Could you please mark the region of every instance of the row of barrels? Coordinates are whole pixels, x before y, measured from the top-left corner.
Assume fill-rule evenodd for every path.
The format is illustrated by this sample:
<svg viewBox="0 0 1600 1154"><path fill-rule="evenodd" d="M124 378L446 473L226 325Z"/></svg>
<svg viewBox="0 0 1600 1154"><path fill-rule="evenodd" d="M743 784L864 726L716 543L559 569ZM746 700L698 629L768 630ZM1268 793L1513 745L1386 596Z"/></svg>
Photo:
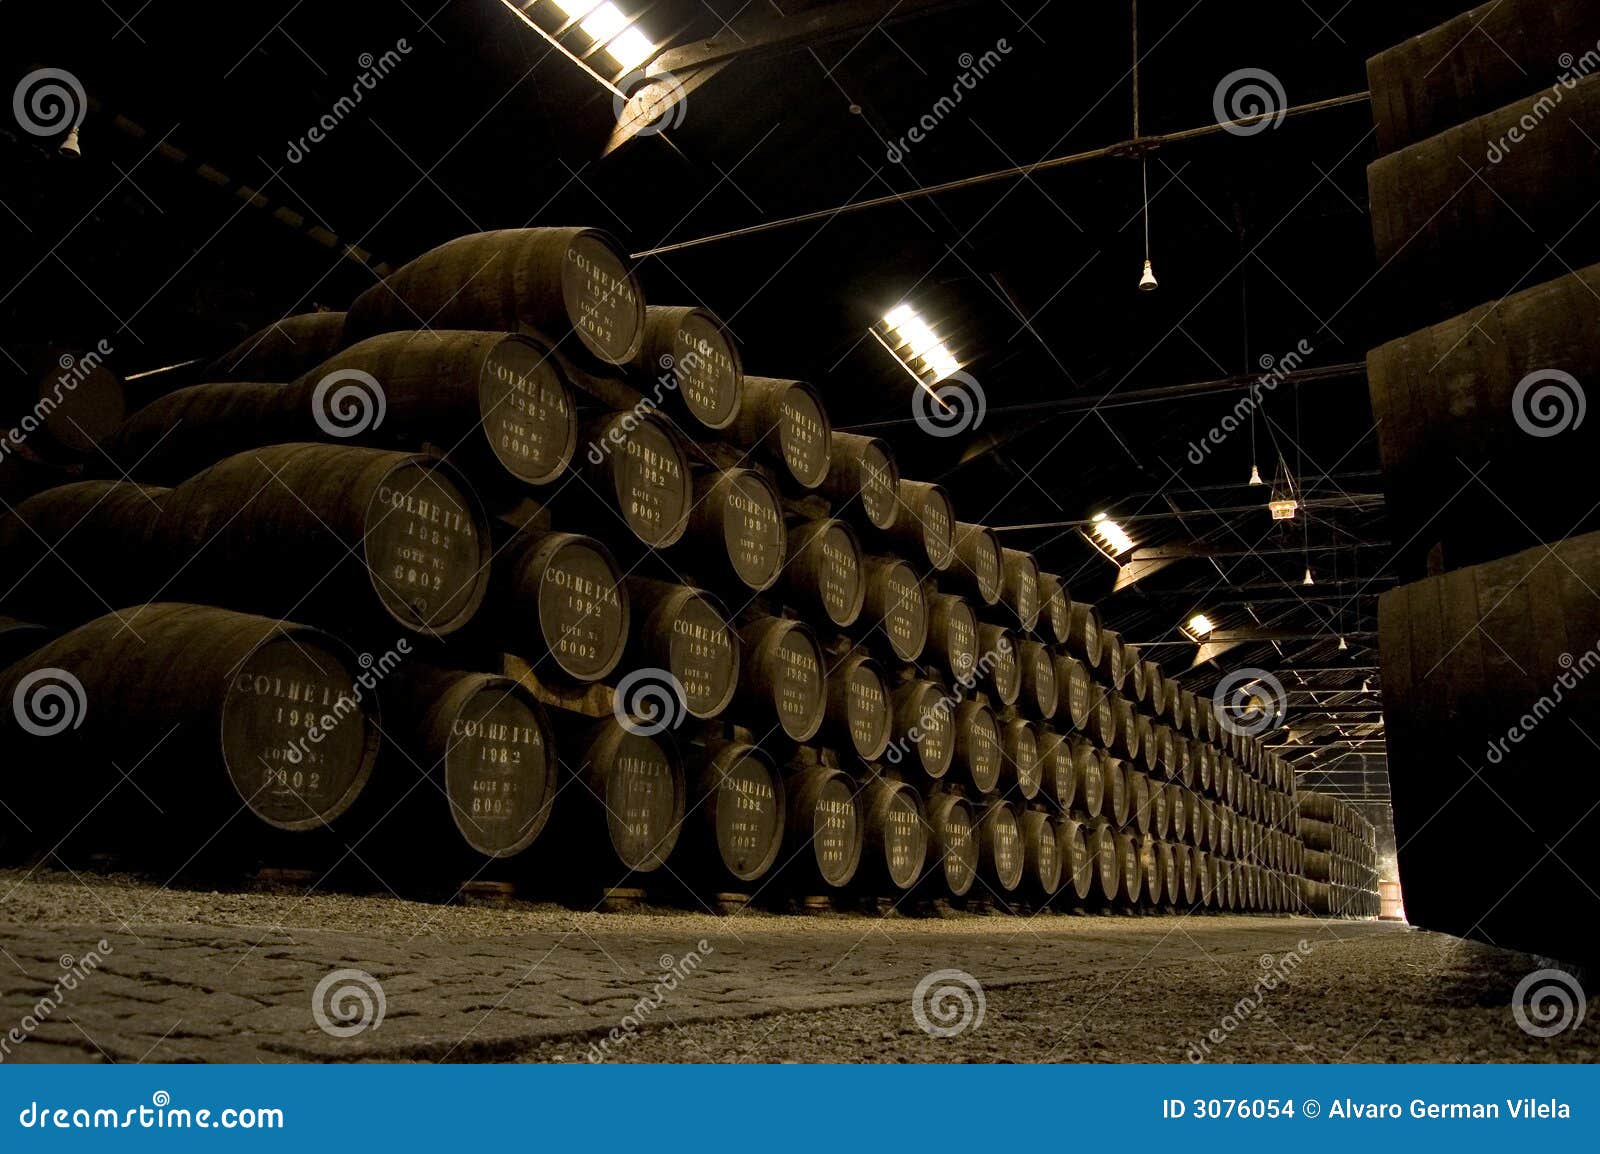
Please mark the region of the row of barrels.
<svg viewBox="0 0 1600 1154"><path fill-rule="evenodd" d="M1375 827L1354 805L1330 794L1313 791L1300 791L1297 800L1299 840L1303 847L1303 872L1307 906L1318 913L1334 916L1376 917L1379 907L1379 879Z"/></svg>

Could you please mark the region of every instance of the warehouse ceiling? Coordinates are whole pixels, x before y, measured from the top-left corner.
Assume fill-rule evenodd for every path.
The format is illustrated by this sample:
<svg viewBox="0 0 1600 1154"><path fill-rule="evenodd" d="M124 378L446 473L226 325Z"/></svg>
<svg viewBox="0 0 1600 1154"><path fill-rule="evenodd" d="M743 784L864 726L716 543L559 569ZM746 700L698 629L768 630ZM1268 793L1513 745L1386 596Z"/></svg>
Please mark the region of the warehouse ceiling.
<svg viewBox="0 0 1600 1154"><path fill-rule="evenodd" d="M808 377L822 388L837 426L872 431L893 443L908 475L942 480L965 518L998 526L1157 658L1199 691L1239 665L1275 672L1290 696L1289 742L1331 747L1319 760L1349 797L1386 793L1376 710L1375 595L1395 580L1362 363L1379 319L1364 170L1376 152L1365 102L1365 58L1460 11L1461 0L1383 6L1324 0L1143 0L1139 5L1138 131L1134 138L1133 28L1128 3L698 0L622 4L682 94L660 130L621 140L616 88L638 84L551 0L514 7L498 0L198 5L108 0L94 5L0 7L10 80L45 65L79 77L91 101L76 162L6 120L0 190L6 265L1 364L23 377L59 349L108 339L125 374L217 352L286 314L343 305L388 269L459 233L545 223L606 227L637 255L649 301L706 304L731 324L753 372ZM953 436L931 436L912 418L918 385L868 330L901 303L917 308L963 366L963 389L983 397L983 421ZM1219 119L1253 113L1241 69L1267 74L1275 103L1311 111L1219 130ZM1112 562L1090 544L1084 521L1107 511L1141 551ZM1202 649L1179 630L1197 612L1229 641ZM1144 182L1157 291L1137 292L1145 248ZM1237 420L1235 406L1264 375L1272 382L1252 416ZM1293 494L1297 515L1274 523L1265 502Z"/></svg>

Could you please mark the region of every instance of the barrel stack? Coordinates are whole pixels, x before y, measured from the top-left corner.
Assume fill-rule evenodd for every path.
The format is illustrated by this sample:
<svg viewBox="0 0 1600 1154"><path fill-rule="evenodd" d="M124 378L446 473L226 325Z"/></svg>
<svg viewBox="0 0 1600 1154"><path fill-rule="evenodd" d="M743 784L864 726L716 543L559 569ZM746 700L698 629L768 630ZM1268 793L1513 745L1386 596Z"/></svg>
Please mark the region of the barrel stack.
<svg viewBox="0 0 1600 1154"><path fill-rule="evenodd" d="M1295 785L1291 768L1102 625L1098 610L966 512L939 484L902 476L886 442L833 430L821 390L798 377L745 375L744 356L707 309L649 306L618 245L595 229L534 228L464 236L418 257L337 313L288 319L207 363L206 378L149 395L99 443L106 474L31 495L0 521L0 556L23 577L0 597L9 662L0 689L39 708L0 716L0 734L26 764L68 765L92 784L65 797L39 774L7 773L0 799L40 830L70 827L109 790L104 819L74 829L85 847L114 832L117 852L205 848L216 828L203 820L173 836L178 814L214 818L234 795L274 838L251 841L252 852L289 857L319 831L361 843L385 878L455 887L482 875L537 893L594 897L644 890L699 906L763 902L875 908L957 902L978 909L1290 912L1303 909ZM145 758L165 740L187 756Z"/></svg>
<svg viewBox="0 0 1600 1154"><path fill-rule="evenodd" d="M1302 790L1298 796L1298 833L1305 846L1305 869L1300 884L1302 902L1313 912L1326 915L1376 917L1379 913L1379 900L1375 827L1357 808L1334 796Z"/></svg>
<svg viewBox="0 0 1600 1154"><path fill-rule="evenodd" d="M1381 155L1368 171L1377 254L1391 292L1392 339L1369 353L1367 370L1395 539L1411 543L1396 561L1404 584L1380 600L1380 656L1399 863L1409 916L1416 924L1555 956L1592 957L1592 939L1570 931L1570 912L1600 881L1588 858L1562 852L1594 835L1592 748L1582 733L1595 720L1584 680L1600 638L1582 586L1594 583L1596 512L1584 482L1597 451L1596 422L1583 418L1600 359L1600 244L1594 140L1600 125L1600 8L1577 0L1495 0L1368 61ZM1529 780L1560 805L1528 800Z"/></svg>

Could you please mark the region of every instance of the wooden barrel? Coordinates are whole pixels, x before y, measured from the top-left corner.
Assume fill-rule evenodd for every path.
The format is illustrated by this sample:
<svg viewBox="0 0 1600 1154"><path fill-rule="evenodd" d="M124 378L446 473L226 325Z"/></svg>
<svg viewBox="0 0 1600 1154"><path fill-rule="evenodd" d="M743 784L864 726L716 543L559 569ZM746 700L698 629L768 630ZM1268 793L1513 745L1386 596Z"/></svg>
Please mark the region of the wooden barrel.
<svg viewBox="0 0 1600 1154"><path fill-rule="evenodd" d="M782 571L789 546L781 496L775 486L759 471L744 468L708 472L695 479L693 505L686 533L680 545L681 552L693 551L694 568L738 588L761 592L773 586Z"/></svg>
<svg viewBox="0 0 1600 1154"><path fill-rule="evenodd" d="M795 523L788 530L788 556L784 566L782 580L785 591L798 607L841 629L854 624L863 609L865 593L860 545L855 534L844 520L836 517Z"/></svg>
<svg viewBox="0 0 1600 1154"><path fill-rule="evenodd" d="M1070 606L1070 633L1066 643L1068 651L1092 670L1099 666L1102 653L1101 625L1099 612L1095 606L1085 602L1073 601Z"/></svg>
<svg viewBox="0 0 1600 1154"><path fill-rule="evenodd" d="M1153 712L1150 705L1149 689L1140 655L1136 647L1123 643L1123 666L1125 673L1123 691L1138 707L1141 713Z"/></svg>
<svg viewBox="0 0 1600 1154"><path fill-rule="evenodd" d="M1129 767L1125 771L1129 798L1129 815L1133 826L1142 835L1147 835L1151 832L1154 820L1149 778L1143 773Z"/></svg>
<svg viewBox="0 0 1600 1154"><path fill-rule="evenodd" d="M1020 654L1015 636L1002 627L979 623L977 627L978 655L976 667L981 687L1003 705L1014 705L1022 693L1022 674Z"/></svg>
<svg viewBox="0 0 1600 1154"><path fill-rule="evenodd" d="M1149 733L1153 764L1147 768L1157 777L1166 780L1176 780L1180 775L1181 769L1176 739L1170 727L1164 724L1150 723Z"/></svg>
<svg viewBox="0 0 1600 1154"><path fill-rule="evenodd" d="M786 834L786 871L800 887L818 884L837 889L849 885L857 873L862 858L864 838L862 805L857 785L842 771L820 765L793 770L786 784L790 801Z"/></svg>
<svg viewBox="0 0 1600 1154"><path fill-rule="evenodd" d="M734 741L689 746L691 804L687 811L682 841L674 857L673 871L686 870L690 881L720 889L748 885L762 879L776 864L783 840L787 807L784 782L768 755L753 743Z"/></svg>
<svg viewBox="0 0 1600 1154"><path fill-rule="evenodd" d="M1099 750L1103 781L1103 813L1120 828L1127 825L1131 815L1134 802L1130 771L1126 763Z"/></svg>
<svg viewBox="0 0 1600 1154"><path fill-rule="evenodd" d="M561 845L563 864L582 869L584 884L614 885L631 874L654 872L670 857L680 836L686 805L684 772L674 748L610 717L598 723L575 714L553 709L563 763L577 778L575 786L564 789L561 801L562 816L552 828L552 837Z"/></svg>
<svg viewBox="0 0 1600 1154"><path fill-rule="evenodd" d="M570 385L547 344L515 334L428 330L387 334L363 340L320 363L299 378L292 399L327 436L396 449L413 449L426 442L433 445L482 485L499 476L532 485L550 484L564 473L576 450L578 430ZM385 406L375 409L369 383L356 375L363 372L376 382ZM325 439L309 434L302 439Z"/></svg>
<svg viewBox="0 0 1600 1154"><path fill-rule="evenodd" d="M311 444L270 446L222 461L169 491L153 534L166 558L191 558L175 576L168 593L271 615L287 615L340 628L368 625L440 637L458 631L469 622L488 592L490 548L484 512L465 480L448 463L423 455Z"/></svg>
<svg viewBox="0 0 1600 1154"><path fill-rule="evenodd" d="M927 809L929 838L927 868L930 875L939 878L950 896L961 897L968 893L976 880L979 866L979 841L976 821L971 804L957 794L940 790L929 797Z"/></svg>
<svg viewBox="0 0 1600 1154"><path fill-rule="evenodd" d="M1490 0L1368 59L1367 73L1380 154L1392 152L1539 91L1550 91L1560 79L1555 69L1572 69L1572 56L1593 49L1600 38L1600 13L1584 0Z"/></svg>
<svg viewBox="0 0 1600 1154"><path fill-rule="evenodd" d="M955 766L962 781L970 785L980 794L990 793L998 789L1004 755L999 724L990 708L980 701L966 700L957 705L954 714L955 744Z"/></svg>
<svg viewBox="0 0 1600 1154"><path fill-rule="evenodd" d="M1177 860L1178 847L1169 842L1157 843L1156 850L1161 879L1161 894L1158 900L1161 904L1176 906L1181 899L1181 880L1180 867Z"/></svg>
<svg viewBox="0 0 1600 1154"><path fill-rule="evenodd" d="M1600 260L1600 229L1589 212L1596 198L1592 145L1584 136L1600 111L1600 74L1590 74L1567 87L1548 88L1384 157L1367 170L1377 259L1390 286L1391 331L1403 331L1457 314L1527 283L1544 281ZM1557 245L1558 259L1551 258L1546 245Z"/></svg>
<svg viewBox="0 0 1600 1154"><path fill-rule="evenodd" d="M1047 726L1040 726L1037 732L1037 745L1041 800L1062 813L1071 810L1078 800L1078 784L1073 757L1074 747L1065 735Z"/></svg>
<svg viewBox="0 0 1600 1154"><path fill-rule="evenodd" d="M118 839L137 838L128 848L143 855L198 852L242 807L254 821L284 831L314 830L339 817L358 796L372 771L380 743L375 681L343 643L310 627L207 607L161 602L97 618L45 645L0 674L6 708L0 710L0 735L16 761L0 785L0 798L40 837L77 826ZM124 774L158 809L92 810ZM30 761L50 767L48 774L23 774L21 766ZM404 656L386 653L383 671Z"/></svg>
<svg viewBox="0 0 1600 1154"><path fill-rule="evenodd" d="M130 415L106 442L106 451L116 469L148 484L176 484L219 461L270 444L329 439L317 425L307 396L296 386L280 384L226 383L192 385L161 397Z"/></svg>
<svg viewBox="0 0 1600 1154"><path fill-rule="evenodd" d="M172 565L163 565L150 543L154 526L168 491L125 482L91 481L63 485L21 500L0 518L0 558L4 558L5 577L0 577L0 606L14 616L42 624L76 626L116 608L148 602L171 575Z"/></svg>
<svg viewBox="0 0 1600 1154"><path fill-rule="evenodd" d="M1307 849L1327 853L1333 851L1336 831L1330 823L1303 817L1298 821L1298 836Z"/></svg>
<svg viewBox="0 0 1600 1154"><path fill-rule="evenodd" d="M1150 811L1149 834L1157 839L1164 839L1169 836L1171 828L1171 815L1168 795L1164 786L1158 782L1150 781L1146 778Z"/></svg>
<svg viewBox="0 0 1600 1154"><path fill-rule="evenodd" d="M1055 824L1046 813L1035 810L1023 810L1018 815L1023 852L1023 869L1022 890L1032 896L1048 899L1061 887L1063 875L1063 861L1060 851Z"/></svg>
<svg viewBox="0 0 1600 1154"><path fill-rule="evenodd" d="M583 433L587 447L583 459L584 482L589 489L568 488L568 498L596 495L611 518L605 525L609 532L620 522L633 537L652 549L674 545L685 533L693 500L693 482L688 458L673 430L658 417L617 412L584 424Z"/></svg>
<svg viewBox="0 0 1600 1154"><path fill-rule="evenodd" d="M1144 887L1144 871L1139 852L1140 840L1129 833L1119 831L1114 837L1118 870L1116 900L1123 905L1136 905L1140 902Z"/></svg>
<svg viewBox="0 0 1600 1154"><path fill-rule="evenodd" d="M981 605L996 605L1003 593L1002 548L998 535L984 525L956 521L954 528L955 560L949 571L950 576L963 592Z"/></svg>
<svg viewBox="0 0 1600 1154"><path fill-rule="evenodd" d="M1195 857L1197 852L1191 846L1179 845L1173 847L1175 863L1176 903L1181 910L1187 910L1194 906L1197 900Z"/></svg>
<svg viewBox="0 0 1600 1154"><path fill-rule="evenodd" d="M976 683L978 646L977 619L964 598L951 594L931 592L927 594L929 625L926 658L961 684L970 686Z"/></svg>
<svg viewBox="0 0 1600 1154"><path fill-rule="evenodd" d="M0 671L25 658L59 635L59 630L7 616L0 616Z"/></svg>
<svg viewBox="0 0 1600 1154"><path fill-rule="evenodd" d="M415 852L419 843L428 846L427 864L438 865L437 853L457 838L481 859L507 859L525 851L547 826L557 791L557 752L549 720L530 692L513 680L493 675L443 670L405 661L379 682L387 747L360 805L361 821L352 810L353 825L377 824L376 835L398 834L404 843L400 851L413 867L422 865Z"/></svg>
<svg viewBox="0 0 1600 1154"><path fill-rule="evenodd" d="M1164 714L1175 730L1181 734L1187 734L1189 713L1192 708L1193 695L1174 680L1166 679L1166 694L1164 702Z"/></svg>
<svg viewBox="0 0 1600 1154"><path fill-rule="evenodd" d="M1063 875L1063 897L1080 902L1089 899L1093 890L1095 863L1090 851L1083 822L1063 815L1056 821L1058 853L1062 863Z"/></svg>
<svg viewBox="0 0 1600 1154"><path fill-rule="evenodd" d="M881 667L863 651L855 650L832 665L827 676L827 702L825 716L825 732L840 749L849 750L865 761L874 761L884 754L891 739L893 726L890 687Z"/></svg>
<svg viewBox="0 0 1600 1154"><path fill-rule="evenodd" d="M1121 865L1117 845L1117 831L1110 822L1103 818L1089 823L1086 835L1088 853L1094 864L1094 897L1105 903L1115 902L1122 887Z"/></svg>
<svg viewBox="0 0 1600 1154"><path fill-rule="evenodd" d="M1093 683L1090 692L1091 708L1087 733L1101 749L1110 750L1117 748L1122 719L1118 704L1121 699L1112 690L1098 683Z"/></svg>
<svg viewBox="0 0 1600 1154"><path fill-rule="evenodd" d="M617 242L601 231L585 228L529 228L485 232L458 237L415 258L358 296L346 318L346 335L352 339L413 327L422 316L430 327L515 332L530 329L558 343L566 355L599 366L627 366L638 354L645 330L645 306L638 282Z"/></svg>
<svg viewBox="0 0 1600 1154"><path fill-rule="evenodd" d="M1045 645L1033 640L1022 640L1019 647L1022 688L1022 708L1041 720L1051 720L1059 709L1060 695L1056 672L1056 658Z"/></svg>
<svg viewBox="0 0 1600 1154"><path fill-rule="evenodd" d="M905 782L876 777L867 786L863 794L864 848L859 883L875 892L885 890L908 890L917 883L926 867L930 844L930 830L919 793Z"/></svg>
<svg viewBox="0 0 1600 1154"><path fill-rule="evenodd" d="M816 490L824 483L831 464L831 425L819 394L809 383L794 380L746 376L742 404L732 429L735 440L780 470L803 490Z"/></svg>
<svg viewBox="0 0 1600 1154"><path fill-rule="evenodd" d="M938 484L901 479L898 486L898 508L890 536L900 554L911 559L921 572L923 563L941 572L951 567L955 557L954 528L956 521L953 501L945 490Z"/></svg>
<svg viewBox="0 0 1600 1154"><path fill-rule="evenodd" d="M892 693L893 742L887 750L887 760L895 766L910 757L930 779L943 778L950 768L956 751L954 708L945 698L943 688L932 682L915 678L902 684Z"/></svg>
<svg viewBox="0 0 1600 1154"><path fill-rule="evenodd" d="M834 432L831 438L830 465L820 492L833 503L834 512L863 521L877 530L886 531L892 528L899 513L898 491L899 471L893 452L887 443L877 438L845 433Z"/></svg>
<svg viewBox="0 0 1600 1154"><path fill-rule="evenodd" d="M1138 746L1135 759L1141 770L1155 777L1159 768L1159 752L1154 724L1146 714L1136 713L1132 715L1132 728L1138 732Z"/></svg>
<svg viewBox="0 0 1600 1154"><path fill-rule="evenodd" d="M1155 717L1170 720L1170 714L1168 703L1173 688L1165 677L1160 665L1150 660L1141 660L1141 666L1146 687L1146 697L1149 707L1149 713Z"/></svg>
<svg viewBox="0 0 1600 1154"><path fill-rule="evenodd" d="M25 451L47 460L68 463L88 461L92 467L100 458L101 446L110 439L129 411L125 382L105 365L99 349L88 351L72 350L42 358L47 365L31 391L24 387L13 403L10 397L0 397L0 446L8 453Z"/></svg>
<svg viewBox="0 0 1600 1154"><path fill-rule="evenodd" d="M657 397L698 424L712 430L726 430L737 418L742 401L743 366L739 351L720 320L708 310L697 306L646 306L641 344L632 367L637 376L655 382L652 388L642 390L651 398Z"/></svg>
<svg viewBox="0 0 1600 1154"><path fill-rule="evenodd" d="M1089 730L1098 698L1087 667L1075 658L1062 654L1056 654L1056 680L1058 684L1064 723L1069 723L1074 730L1082 732Z"/></svg>
<svg viewBox="0 0 1600 1154"><path fill-rule="evenodd" d="M631 605L621 570L603 543L579 534L527 532L506 546L495 559L494 609L492 642L527 659L538 676L585 683L601 680L610 674L621 660L630 635Z"/></svg>
<svg viewBox="0 0 1600 1154"><path fill-rule="evenodd" d="M1213 907L1214 903L1214 883L1215 877L1209 853L1197 850L1191 856L1193 864L1193 903L1196 909Z"/></svg>
<svg viewBox="0 0 1600 1154"><path fill-rule="evenodd" d="M1066 586L1057 575L1040 571L1039 578L1040 620L1039 629L1046 642L1055 645L1066 645L1071 634L1071 598Z"/></svg>
<svg viewBox="0 0 1600 1154"><path fill-rule="evenodd" d="M1158 839L1154 837L1135 838L1141 883L1139 900L1149 904L1160 904L1165 886L1161 874L1162 864Z"/></svg>
<svg viewBox="0 0 1600 1154"><path fill-rule="evenodd" d="M1073 773L1077 794L1078 811L1091 818L1103 814L1109 817L1116 817L1109 780L1114 777L1117 784L1116 794L1121 794L1121 771L1108 772L1106 757L1089 743L1076 738L1071 743Z"/></svg>
<svg viewBox="0 0 1600 1154"><path fill-rule="evenodd" d="M1139 759L1142 746L1142 731L1138 723L1138 717L1131 702L1121 696L1113 695L1110 700L1116 719L1114 736L1107 750L1121 757L1133 762Z"/></svg>
<svg viewBox="0 0 1600 1154"><path fill-rule="evenodd" d="M1127 681L1127 668L1124 649L1120 634L1113 630L1103 629L1101 633L1100 657L1094 668L1097 679L1104 685L1120 692Z"/></svg>
<svg viewBox="0 0 1600 1154"><path fill-rule="evenodd" d="M809 741L821 727L826 710L825 658L812 630L799 621L758 615L740 625L738 632L744 654L737 698L743 710L762 727L776 724L788 738L797 742ZM758 736L766 730L757 728Z"/></svg>
<svg viewBox="0 0 1600 1154"><path fill-rule="evenodd" d="M1005 894L1017 890L1021 883L1025 864L1021 829L1017 810L1006 801L994 800L983 805L978 821L979 871L984 880L996 893Z"/></svg>
<svg viewBox="0 0 1600 1154"><path fill-rule="evenodd" d="M199 374L205 381L283 382L295 379L346 347L345 313L340 311L320 311L283 317L256 332L213 360Z"/></svg>
<svg viewBox="0 0 1600 1154"><path fill-rule="evenodd" d="M1003 599L1010 616L1024 633L1030 633L1036 628L1040 615L1041 597L1039 580L1040 570L1032 554L1025 551L1007 548L1003 550Z"/></svg>
<svg viewBox="0 0 1600 1154"><path fill-rule="evenodd" d="M1039 796L1042 785L1037 733L1032 723L1022 718L1011 717L999 722L1002 757L999 787L1008 797L1019 797L1024 801L1030 801Z"/></svg>
<svg viewBox="0 0 1600 1154"><path fill-rule="evenodd" d="M635 607L637 620L632 643L632 669L663 669L681 686L683 707L693 718L708 719L720 716L731 704L738 688L743 660L740 638L732 626L726 608L706 591L678 584L629 577L626 588Z"/></svg>
<svg viewBox="0 0 1600 1154"><path fill-rule="evenodd" d="M869 556L863 558L864 593L862 627L858 632L866 641L881 640L898 660L910 663L920 657L926 644L928 633L928 611L923 586L918 574L908 563L898 558Z"/></svg>
<svg viewBox="0 0 1600 1154"><path fill-rule="evenodd" d="M1187 801L1188 791L1176 783L1168 783L1164 788L1167 801L1168 821L1172 841L1182 843L1189 834L1188 825L1190 812Z"/></svg>

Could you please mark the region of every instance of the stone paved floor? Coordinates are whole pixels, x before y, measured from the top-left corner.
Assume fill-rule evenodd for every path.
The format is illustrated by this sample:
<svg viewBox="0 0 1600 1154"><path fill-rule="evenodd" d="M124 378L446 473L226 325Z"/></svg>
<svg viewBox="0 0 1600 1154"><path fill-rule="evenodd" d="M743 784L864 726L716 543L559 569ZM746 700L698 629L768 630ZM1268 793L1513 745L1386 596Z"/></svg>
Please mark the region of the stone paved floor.
<svg viewBox="0 0 1600 1154"><path fill-rule="evenodd" d="M624 1034L604 1055L635 1060L1177 1060L1251 990L1269 962L1300 954L1287 976L1301 997L1341 1006L1332 1039L1322 1022L1310 1043L1297 1036L1293 1018L1264 1012L1214 1057L1227 1060L1373 1060L1391 1056L1513 1060L1594 1051L1591 1026L1534 1049L1509 1019L1509 989L1532 960L1394 926L1294 918L968 915L946 918L743 915L729 918L666 911L601 915L536 904L494 909L431 905L383 897L272 892L221 893L165 888L127 877L0 871L0 1033L18 1024L27 1040L0 1045L5 1061L583 1060L615 1028ZM959 968L982 986L988 1022L964 1039L929 1038L911 1015L913 992L925 974ZM368 973L382 988L382 1023L344 1038L319 1028L312 1005L319 982L347 968ZM1437 1015L1459 1009L1466 981L1474 1045L1453 1046ZM1395 1005L1434 1024L1420 1032L1376 1028ZM324 1019L337 1028L359 1002L324 999ZM90 965L93 950L99 963L57 1001L56 982Z"/></svg>

